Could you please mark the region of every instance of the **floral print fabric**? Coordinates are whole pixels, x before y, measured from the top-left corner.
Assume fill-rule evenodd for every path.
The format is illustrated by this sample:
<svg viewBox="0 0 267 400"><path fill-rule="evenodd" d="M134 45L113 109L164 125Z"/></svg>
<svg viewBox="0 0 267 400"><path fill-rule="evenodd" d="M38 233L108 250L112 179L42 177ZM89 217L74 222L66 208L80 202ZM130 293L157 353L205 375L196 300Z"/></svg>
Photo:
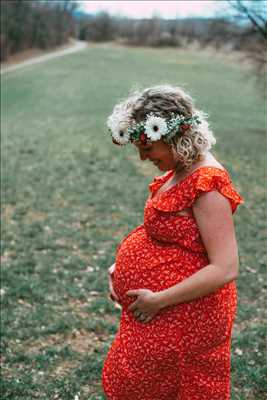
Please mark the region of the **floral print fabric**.
<svg viewBox="0 0 267 400"><path fill-rule="evenodd" d="M229 200L233 214L243 200L234 188L227 171L214 167L201 167L185 178L179 183L164 192L157 193L160 187L172 177L174 171L168 171L164 176L156 177L149 186L150 193L144 209L144 223L136 228L123 239L117 249L115 272L113 276L113 285L122 306L121 318L119 329L106 357L102 372L102 384L107 400L230 400L230 350L232 326L236 311L237 299L236 285L234 281L227 284L213 293L190 302L164 308L147 324L135 320L133 314L127 309L134 300L126 295L127 290L144 288L156 291L161 291L182 281L209 263L208 257L193 215L178 215L181 211L191 207L196 199L201 195L212 190L217 190Z"/></svg>

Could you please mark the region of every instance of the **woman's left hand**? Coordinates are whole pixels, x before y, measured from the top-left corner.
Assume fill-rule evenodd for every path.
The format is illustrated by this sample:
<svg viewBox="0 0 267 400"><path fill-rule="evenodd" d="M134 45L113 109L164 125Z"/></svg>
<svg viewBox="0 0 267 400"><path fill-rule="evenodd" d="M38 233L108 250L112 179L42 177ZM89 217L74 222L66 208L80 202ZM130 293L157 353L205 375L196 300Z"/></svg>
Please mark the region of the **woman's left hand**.
<svg viewBox="0 0 267 400"><path fill-rule="evenodd" d="M158 293L152 291L148 289L138 289L134 290L130 290L125 294L128 296L138 296L135 302L131 304L128 308L129 311L132 311L136 319L140 322L146 323L151 321L153 318L162 308L159 301Z"/></svg>

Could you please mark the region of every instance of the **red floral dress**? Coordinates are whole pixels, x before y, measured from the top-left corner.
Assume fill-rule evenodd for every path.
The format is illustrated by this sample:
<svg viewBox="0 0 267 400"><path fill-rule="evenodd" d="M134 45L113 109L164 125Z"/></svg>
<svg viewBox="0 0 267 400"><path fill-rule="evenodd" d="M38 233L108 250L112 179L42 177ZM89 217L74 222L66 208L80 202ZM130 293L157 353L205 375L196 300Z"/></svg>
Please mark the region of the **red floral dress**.
<svg viewBox="0 0 267 400"><path fill-rule="evenodd" d="M199 230L193 215L179 215L180 211L191 207L196 199L203 193L216 190L228 199L233 213L243 200L234 188L227 171L216 167L200 167L177 184L166 191L156 194L157 190L174 175L174 171L168 171L164 176L156 177L149 187L151 194L147 200L144 211L144 223L136 228L122 240L117 250L116 265L113 281L114 289L122 305L121 319L119 329L106 357L102 372L102 384L107 400L230 400L230 356L231 332L237 304L236 283L232 281L209 295L184 303L164 308L147 324L135 320L132 312L126 310L135 299L126 295L127 290L145 288L157 292L168 288L184 280L209 263L208 256L202 241Z"/></svg>

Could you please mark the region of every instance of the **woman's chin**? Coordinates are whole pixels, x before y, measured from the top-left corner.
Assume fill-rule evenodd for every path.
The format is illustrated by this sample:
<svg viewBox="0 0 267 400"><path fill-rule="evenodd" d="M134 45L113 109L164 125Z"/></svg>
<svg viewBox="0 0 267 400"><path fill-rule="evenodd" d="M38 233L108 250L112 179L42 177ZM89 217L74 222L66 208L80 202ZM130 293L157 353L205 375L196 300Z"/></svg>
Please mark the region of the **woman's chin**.
<svg viewBox="0 0 267 400"><path fill-rule="evenodd" d="M171 166L166 163L162 162L164 161L160 161L156 163L155 162L153 163L155 167L161 171L167 171L171 169Z"/></svg>
<svg viewBox="0 0 267 400"><path fill-rule="evenodd" d="M161 171L166 171L169 169L166 167L167 166L161 163L159 163L159 164L155 166Z"/></svg>

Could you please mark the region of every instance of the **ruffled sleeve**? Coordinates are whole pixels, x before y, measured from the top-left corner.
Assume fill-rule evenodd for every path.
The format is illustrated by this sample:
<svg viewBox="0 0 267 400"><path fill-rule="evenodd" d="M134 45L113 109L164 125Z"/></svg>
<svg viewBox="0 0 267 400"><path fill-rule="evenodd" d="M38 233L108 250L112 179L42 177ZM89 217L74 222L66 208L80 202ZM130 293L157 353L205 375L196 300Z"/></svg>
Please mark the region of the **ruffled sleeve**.
<svg viewBox="0 0 267 400"><path fill-rule="evenodd" d="M242 198L234 187L230 177L226 171L218 168L210 168L202 171L197 175L196 181L194 186L193 195L189 204L192 206L193 204L201 194L215 190L219 192L226 198L229 200L233 214L236 210L238 205L244 202L243 198Z"/></svg>
<svg viewBox="0 0 267 400"><path fill-rule="evenodd" d="M234 187L227 171L216 167L202 167L197 169L190 175L189 175L179 183L168 190L157 195L151 199L153 207L161 211L172 212L178 212L184 209L192 207L193 204L201 194L211 191L216 190L229 200L233 214L234 213L238 205L244 202L243 198L238 193Z"/></svg>

